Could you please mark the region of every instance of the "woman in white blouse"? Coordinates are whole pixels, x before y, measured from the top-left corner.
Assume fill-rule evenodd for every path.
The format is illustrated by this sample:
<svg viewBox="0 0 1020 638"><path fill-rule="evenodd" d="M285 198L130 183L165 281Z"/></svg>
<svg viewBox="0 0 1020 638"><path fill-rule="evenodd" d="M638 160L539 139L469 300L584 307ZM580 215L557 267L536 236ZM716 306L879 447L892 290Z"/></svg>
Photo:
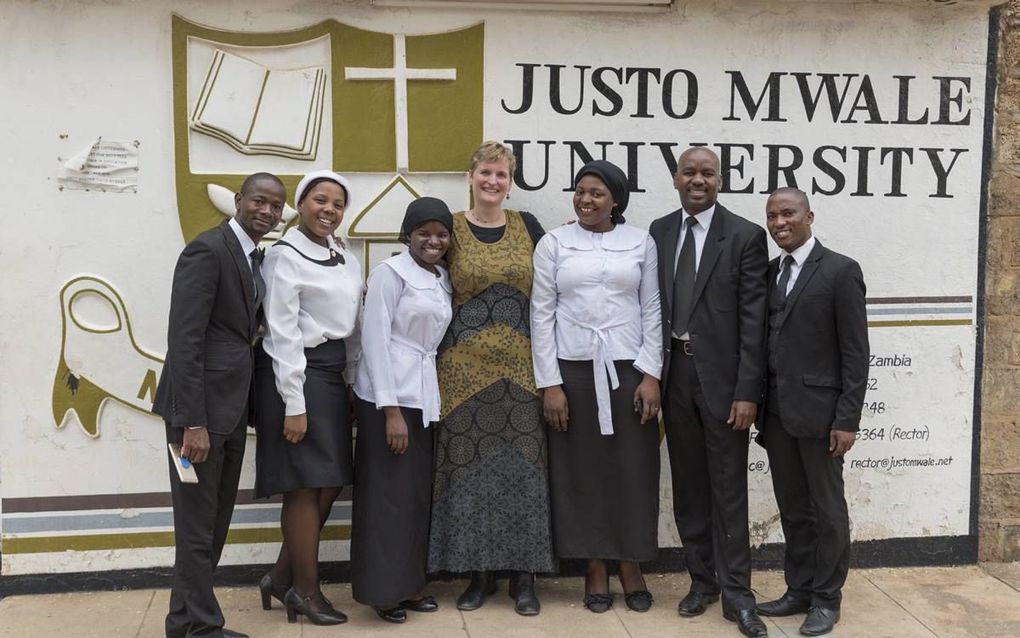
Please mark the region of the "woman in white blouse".
<svg viewBox="0 0 1020 638"><path fill-rule="evenodd" d="M289 621L296 622L296 614L304 614L314 625L341 624L347 617L332 606L319 590L318 559L320 532L342 487L353 482L351 411L344 371L357 354L356 326L364 285L358 259L333 237L351 200L351 187L345 178L331 171L317 171L304 176L296 189L295 204L301 219L268 251L262 269L266 283L264 355L256 359L256 417L257 441L255 495L260 498L282 493L281 525L284 541L274 568L259 582L264 609L270 609L270 595L284 601Z"/></svg>
<svg viewBox="0 0 1020 638"><path fill-rule="evenodd" d="M351 577L354 600L373 607L380 618L391 623L406 622L406 611L431 612L439 609L434 599L424 594L431 500L433 432L429 425L439 420L440 403L435 354L452 318L452 287L446 270L439 265L449 246L453 225L452 215L443 201L425 196L408 205L399 238L408 245L408 251L389 258L373 269L369 279L363 320L362 355L354 388L357 398L359 422L355 461L356 472L351 551Z"/></svg>
<svg viewBox="0 0 1020 638"><path fill-rule="evenodd" d="M551 230L536 246L531 304L532 343L536 385L543 390L543 411L551 430L548 437L550 486L555 550L559 558L588 558L584 604L590 610L601 614L612 606L606 561L616 559L627 606L634 611L647 611L653 602L638 564L657 557L659 446L657 420L662 353L656 249L648 232L624 224L623 214L629 197L626 175L612 163L601 160L588 163L575 175L573 203L578 222Z"/></svg>

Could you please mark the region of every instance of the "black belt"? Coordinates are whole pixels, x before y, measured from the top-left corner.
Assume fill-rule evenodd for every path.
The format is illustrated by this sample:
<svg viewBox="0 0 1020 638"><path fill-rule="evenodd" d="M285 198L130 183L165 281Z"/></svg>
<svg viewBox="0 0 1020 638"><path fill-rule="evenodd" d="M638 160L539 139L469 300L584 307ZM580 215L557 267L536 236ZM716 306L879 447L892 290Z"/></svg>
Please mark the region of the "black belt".
<svg viewBox="0 0 1020 638"><path fill-rule="evenodd" d="M675 353L681 353L687 356L693 356L693 350L691 346L691 342L688 340L684 340L673 338L671 340L671 351Z"/></svg>

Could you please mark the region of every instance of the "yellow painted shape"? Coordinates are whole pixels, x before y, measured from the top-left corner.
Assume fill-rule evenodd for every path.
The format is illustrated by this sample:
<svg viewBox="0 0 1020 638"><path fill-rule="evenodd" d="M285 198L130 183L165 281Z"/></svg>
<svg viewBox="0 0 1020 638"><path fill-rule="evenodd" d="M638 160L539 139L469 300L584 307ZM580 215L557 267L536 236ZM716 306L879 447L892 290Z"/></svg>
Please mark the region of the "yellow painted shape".
<svg viewBox="0 0 1020 638"><path fill-rule="evenodd" d="M332 115L333 141L333 163L336 170L358 172L383 172L396 170L396 149L394 84L392 80L368 80L346 81L344 68L349 67L388 69L393 67L393 36L387 33L373 32L335 23L337 39L332 48L333 111Z"/></svg>
<svg viewBox="0 0 1020 638"><path fill-rule="evenodd" d="M883 327L912 327L935 326L968 326L973 324L973 321L969 319L949 319L945 320L916 320L868 321L868 327L882 328Z"/></svg>
<svg viewBox="0 0 1020 638"><path fill-rule="evenodd" d="M100 408L103 403L113 396L84 377L73 376L66 363L62 351L54 378L51 396L51 404L54 421L57 428L62 428L67 412L74 412L83 430L91 439L99 436L98 424ZM6 544L3 551L7 551Z"/></svg>
<svg viewBox="0 0 1020 638"><path fill-rule="evenodd" d="M32 537L4 536L3 541L3 550L5 554L51 553L70 551L90 551L120 549L135 549L165 547L172 547L175 543L173 531L131 533L127 532L64 536ZM279 528L245 528L229 530L226 542L230 544L247 544L277 542L282 542L282 534ZM350 524L324 526L321 535L322 540L349 540L351 535Z"/></svg>
<svg viewBox="0 0 1020 638"><path fill-rule="evenodd" d="M442 34L406 37L407 60L409 68L455 68L457 73L456 81L417 81L408 83L408 142L409 170L414 171L465 171L472 152L483 139L482 103L483 96L484 23L466 29Z"/></svg>

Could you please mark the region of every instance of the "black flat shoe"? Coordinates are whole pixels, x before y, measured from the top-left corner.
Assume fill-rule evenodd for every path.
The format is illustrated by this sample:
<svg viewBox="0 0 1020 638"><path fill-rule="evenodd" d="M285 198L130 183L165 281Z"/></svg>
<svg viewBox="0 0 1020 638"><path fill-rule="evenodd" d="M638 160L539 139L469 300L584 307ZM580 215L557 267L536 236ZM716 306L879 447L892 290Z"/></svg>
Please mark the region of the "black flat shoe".
<svg viewBox="0 0 1020 638"><path fill-rule="evenodd" d="M695 591L691 591L678 603L678 613L683 616L692 617L700 615L704 613L708 605L717 602L719 598L719 594L707 594Z"/></svg>
<svg viewBox="0 0 1020 638"><path fill-rule="evenodd" d="M628 608L636 612L647 612L652 605L654 599L651 593L647 590L637 590L625 594L625 602Z"/></svg>
<svg viewBox="0 0 1020 638"><path fill-rule="evenodd" d="M797 598L788 592L776 600L762 603L756 605L756 610L759 615L773 617L783 617L808 612L810 605L808 601Z"/></svg>
<svg viewBox="0 0 1020 638"><path fill-rule="evenodd" d="M486 597L495 593L497 589L497 584L491 572L472 572L471 581L467 588L457 600L456 605L459 610L466 611L472 611L478 609L484 604Z"/></svg>
<svg viewBox="0 0 1020 638"><path fill-rule="evenodd" d="M239 632L227 629L228 628L222 628L222 631L224 638L249 638L250 635Z"/></svg>
<svg viewBox="0 0 1020 638"><path fill-rule="evenodd" d="M805 620L799 630L802 635L813 636L823 635L831 632L840 618L840 611L816 606L811 607Z"/></svg>
<svg viewBox="0 0 1020 638"><path fill-rule="evenodd" d="M406 612L401 606L391 608L373 607L374 610L380 619L395 624L402 624L406 622L407 618Z"/></svg>
<svg viewBox="0 0 1020 638"><path fill-rule="evenodd" d="M272 579L271 572L268 572L259 580L258 587L260 591L262 607L265 610L271 610L271 598L275 598L282 603L285 595L289 587L283 586L277 586Z"/></svg>
<svg viewBox="0 0 1020 638"><path fill-rule="evenodd" d="M286 608L288 623L296 623L298 614L304 615L313 625L337 625L347 622L347 616L342 612L334 608L318 593L316 602L324 603L325 609L317 610L312 607L312 597L302 597L291 587L284 596L284 601Z"/></svg>
<svg viewBox="0 0 1020 638"><path fill-rule="evenodd" d="M583 603L585 608L592 612L601 614L607 612L613 605L613 599L611 594L590 593L585 595Z"/></svg>
<svg viewBox="0 0 1020 638"><path fill-rule="evenodd" d="M534 589L535 577L533 573L523 572L518 572L510 578L508 589L509 596L515 600L514 608L516 613L523 616L534 616L539 614L541 606Z"/></svg>
<svg viewBox="0 0 1020 638"><path fill-rule="evenodd" d="M398 607L403 610L426 613L430 612L434 612L438 610L439 606L435 599L431 596L423 596L416 599L408 599L400 602Z"/></svg>
<svg viewBox="0 0 1020 638"><path fill-rule="evenodd" d="M762 638L767 635L767 628L754 609L741 609L736 611L724 611L723 615L726 620L737 623L740 632L749 638Z"/></svg>

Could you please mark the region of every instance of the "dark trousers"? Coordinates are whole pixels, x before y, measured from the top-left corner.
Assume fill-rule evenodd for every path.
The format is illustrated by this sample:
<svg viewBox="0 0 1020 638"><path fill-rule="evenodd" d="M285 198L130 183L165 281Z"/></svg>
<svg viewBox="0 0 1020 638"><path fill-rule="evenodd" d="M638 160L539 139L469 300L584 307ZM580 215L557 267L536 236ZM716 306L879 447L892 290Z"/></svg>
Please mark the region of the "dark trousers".
<svg viewBox="0 0 1020 638"><path fill-rule="evenodd" d="M671 358L668 384L663 402L666 432L672 477L674 515L685 552L687 568L692 580L691 590L708 594L720 593L726 610L754 609L755 600L750 588L750 545L748 521L747 471L749 436L748 431L737 431L713 416L702 393L693 358L675 350Z"/></svg>
<svg viewBox="0 0 1020 638"><path fill-rule="evenodd" d="M168 457L175 535L175 553L174 576L165 628L167 638L183 638L187 636L221 638L224 618L213 590L213 573L220 559L234 507L244 454L246 429L242 422L228 435L209 433L210 448L207 460L193 466L199 479L197 484L182 484L172 462ZM167 442L182 443L183 429L166 426Z"/></svg>
<svg viewBox="0 0 1020 638"><path fill-rule="evenodd" d="M769 411L765 423L765 441L776 499L778 504L785 538L785 577L789 594L802 600L809 600L813 606L839 609L842 589L848 573L850 544L848 510L844 495L843 458L829 455L829 439L793 438L783 427L779 415Z"/></svg>

